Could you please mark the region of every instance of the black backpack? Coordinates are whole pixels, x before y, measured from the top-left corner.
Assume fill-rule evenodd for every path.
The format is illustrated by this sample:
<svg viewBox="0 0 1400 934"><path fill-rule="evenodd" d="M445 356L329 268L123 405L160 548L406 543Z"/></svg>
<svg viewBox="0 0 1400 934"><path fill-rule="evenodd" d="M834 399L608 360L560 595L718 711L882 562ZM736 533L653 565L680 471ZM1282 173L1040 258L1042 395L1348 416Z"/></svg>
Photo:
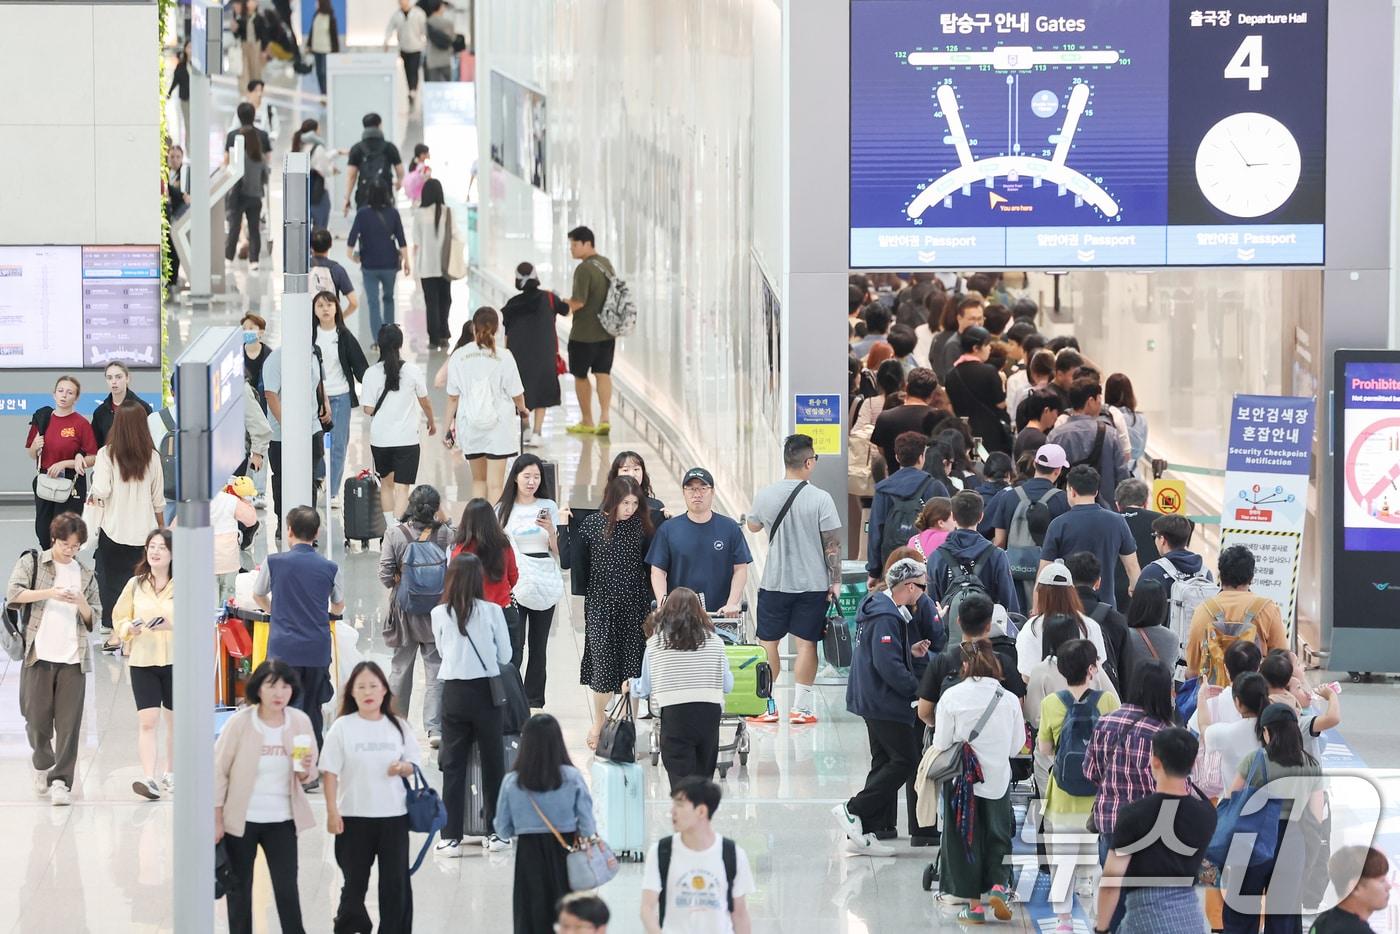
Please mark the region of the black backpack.
<svg viewBox="0 0 1400 934"><path fill-rule="evenodd" d="M981 575L996 550L994 545L985 549L971 562L959 557L944 543L934 553L942 553L947 561L945 574L947 582L943 590L943 618L948 621L950 626L958 620L961 605L968 596L978 594L995 603Z"/></svg>
<svg viewBox="0 0 1400 934"><path fill-rule="evenodd" d="M164 495L167 501L172 502L176 501L176 487L177 465L176 453L177 437L177 428L175 420L169 408L165 408L158 413L166 431L158 447L163 474L164 488Z"/></svg>
<svg viewBox="0 0 1400 934"><path fill-rule="evenodd" d="M1107 426L1103 421L1098 421L1094 443L1086 458L1074 460L1070 463L1071 468L1075 466L1086 465L1098 470L1100 464L1105 441Z"/></svg>
<svg viewBox="0 0 1400 934"><path fill-rule="evenodd" d="M899 496L891 494L892 502L885 514L884 523L879 545L880 549L879 563L881 567L895 549L904 546L915 533L915 524L929 495L930 488L935 478L930 476L926 478L918 490L911 496Z"/></svg>
<svg viewBox="0 0 1400 934"><path fill-rule="evenodd" d="M659 922L664 925L667 900L667 880L674 838L671 834L659 839L657 846L658 867L660 876L659 908L660 912ZM722 857L726 880L726 896L727 910L732 914L734 907L733 886L737 871L737 847L734 841L726 837L721 837Z"/></svg>
<svg viewBox="0 0 1400 934"><path fill-rule="evenodd" d="M367 186L374 182L379 182L392 190L392 167L387 143L374 151L365 146L364 156L359 167L356 188L357 199L363 201Z"/></svg>

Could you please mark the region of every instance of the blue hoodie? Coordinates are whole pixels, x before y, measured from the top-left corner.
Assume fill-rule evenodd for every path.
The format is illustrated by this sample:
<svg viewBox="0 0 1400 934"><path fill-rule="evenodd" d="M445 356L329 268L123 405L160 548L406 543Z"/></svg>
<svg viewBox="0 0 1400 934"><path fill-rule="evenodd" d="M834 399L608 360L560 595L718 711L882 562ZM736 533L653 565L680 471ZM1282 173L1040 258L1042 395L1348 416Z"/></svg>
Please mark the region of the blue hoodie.
<svg viewBox="0 0 1400 934"><path fill-rule="evenodd" d="M1161 556L1170 560L1180 574L1189 576L1199 573L1203 567L1203 560L1200 555L1184 549L1178 549ZM1138 583L1149 580L1156 580L1169 595L1172 581L1164 570L1154 562L1142 568ZM1206 574L1208 579L1212 579L1208 570Z"/></svg>
<svg viewBox="0 0 1400 934"><path fill-rule="evenodd" d="M858 607L852 661L847 684L846 701L848 711L865 719L884 720L913 725L917 719L912 703L916 700L923 669L939 650L939 636L946 644L946 632L936 625L936 608L925 596L911 609L912 621L906 622L888 592L880 591L868 595ZM914 659L910 646L924 638L932 641L928 655L921 659Z"/></svg>
<svg viewBox="0 0 1400 934"><path fill-rule="evenodd" d="M929 558L928 567L929 596L941 604L950 576L950 563L944 549L949 550L957 559L970 565L989 548L994 552L980 572L980 578L994 603L1001 604L1009 613L1020 613L1020 595L1011 575L1009 561L1004 551L993 544L975 530L958 528L951 533L940 548Z"/></svg>
<svg viewBox="0 0 1400 934"><path fill-rule="evenodd" d="M903 467L876 485L869 521L868 555L867 570L871 577L880 577L883 572L881 545L885 515L895 497L905 498L915 495L921 488L925 488L925 500L938 496L949 497L946 486L940 481L924 471L914 467Z"/></svg>

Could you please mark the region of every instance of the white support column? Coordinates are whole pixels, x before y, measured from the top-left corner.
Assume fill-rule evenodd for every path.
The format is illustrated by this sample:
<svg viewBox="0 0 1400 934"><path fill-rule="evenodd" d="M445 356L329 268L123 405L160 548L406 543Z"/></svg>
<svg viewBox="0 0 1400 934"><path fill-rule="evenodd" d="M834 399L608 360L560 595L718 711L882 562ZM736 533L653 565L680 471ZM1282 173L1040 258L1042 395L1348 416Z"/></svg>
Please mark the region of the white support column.
<svg viewBox="0 0 1400 934"><path fill-rule="evenodd" d="M311 363L313 356L311 296L308 291L309 249L309 159L306 153L290 153L285 156L284 169L283 272L281 369L282 381L281 406L282 466L282 530L286 534L286 515L294 507L314 504L312 476L313 458L312 437L307 428L313 423L317 409Z"/></svg>

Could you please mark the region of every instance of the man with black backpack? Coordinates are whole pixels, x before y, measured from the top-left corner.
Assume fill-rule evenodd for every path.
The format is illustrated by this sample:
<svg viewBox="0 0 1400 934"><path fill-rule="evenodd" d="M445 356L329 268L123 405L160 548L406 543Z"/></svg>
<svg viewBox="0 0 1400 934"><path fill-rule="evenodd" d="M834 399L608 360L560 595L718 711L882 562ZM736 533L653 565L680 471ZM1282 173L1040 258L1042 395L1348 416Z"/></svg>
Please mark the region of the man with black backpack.
<svg viewBox="0 0 1400 934"><path fill-rule="evenodd" d="M867 569L870 589L874 588L883 575L885 562L894 549L905 545L916 532L915 523L924 505L931 497L948 495L947 489L942 482L932 477L922 469L929 440L925 435L909 430L895 438L894 453L899 469L876 485L868 526Z"/></svg>
<svg viewBox="0 0 1400 934"><path fill-rule="evenodd" d="M653 843L646 857L642 893L641 919L646 934L660 934L665 931L719 931L750 934L752 927L746 898L756 889L746 853L736 842L715 833L711 823L722 798L719 785L696 775L679 781L672 792L671 822L675 832Z"/></svg>
<svg viewBox="0 0 1400 934"><path fill-rule="evenodd" d="M362 139L353 145L349 152L344 213L349 216L352 194L357 209L366 205L368 184L378 181L391 191L401 187L404 176L402 159L395 145L386 140L382 128L382 118L376 113L370 112L362 118Z"/></svg>
<svg viewBox="0 0 1400 934"><path fill-rule="evenodd" d="M1125 616L1110 604L1100 599L1096 590L1100 586L1101 570L1098 558L1088 550L1070 553L1064 560L1083 607L1083 613L1099 625L1105 652L1101 667L1121 696L1128 692L1120 680L1120 674L1126 667L1123 660L1129 635Z"/></svg>
<svg viewBox="0 0 1400 934"><path fill-rule="evenodd" d="M1071 467L1083 465L1095 469L1100 479L1098 502L1107 509L1114 509L1114 495L1117 484L1132 474L1123 455L1116 428L1105 418L1100 418L1102 389L1096 379L1085 378L1074 380L1069 389L1069 402L1071 413L1067 420L1049 433L1048 440L1063 447Z"/></svg>
<svg viewBox="0 0 1400 934"><path fill-rule="evenodd" d="M957 618L959 605L969 594L981 594L1011 612L1020 613L1021 606L1006 554L976 531L983 514L983 502L980 494L965 490L951 497L952 515L957 527L934 552L928 562L929 595L942 609L944 618Z"/></svg>
<svg viewBox="0 0 1400 934"><path fill-rule="evenodd" d="M987 597L975 593L961 603L957 620L962 642L949 644L945 650L932 658L925 669L919 685L917 711L918 718L928 726L933 726L936 706L944 691L960 680L964 656L961 644L986 640L990 642L1002 668L1001 687L1019 699L1026 695L1026 684L1017 667L1016 641L1008 636L995 633L992 625L994 606Z"/></svg>

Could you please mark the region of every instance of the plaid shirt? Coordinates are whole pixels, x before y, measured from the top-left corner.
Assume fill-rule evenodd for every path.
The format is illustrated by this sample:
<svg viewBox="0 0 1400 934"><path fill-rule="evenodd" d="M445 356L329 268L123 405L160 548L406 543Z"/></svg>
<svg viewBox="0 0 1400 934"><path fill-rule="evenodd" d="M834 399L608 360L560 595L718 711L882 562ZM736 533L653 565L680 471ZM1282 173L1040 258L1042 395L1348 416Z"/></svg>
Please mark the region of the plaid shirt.
<svg viewBox="0 0 1400 934"><path fill-rule="evenodd" d="M1101 835L1110 835L1115 826L1119 810L1125 805L1146 797L1156 789L1150 765L1152 738L1165 724L1148 716L1140 706L1125 705L1100 718L1095 727L1083 764L1084 776L1099 788L1093 807L1094 824Z"/></svg>

